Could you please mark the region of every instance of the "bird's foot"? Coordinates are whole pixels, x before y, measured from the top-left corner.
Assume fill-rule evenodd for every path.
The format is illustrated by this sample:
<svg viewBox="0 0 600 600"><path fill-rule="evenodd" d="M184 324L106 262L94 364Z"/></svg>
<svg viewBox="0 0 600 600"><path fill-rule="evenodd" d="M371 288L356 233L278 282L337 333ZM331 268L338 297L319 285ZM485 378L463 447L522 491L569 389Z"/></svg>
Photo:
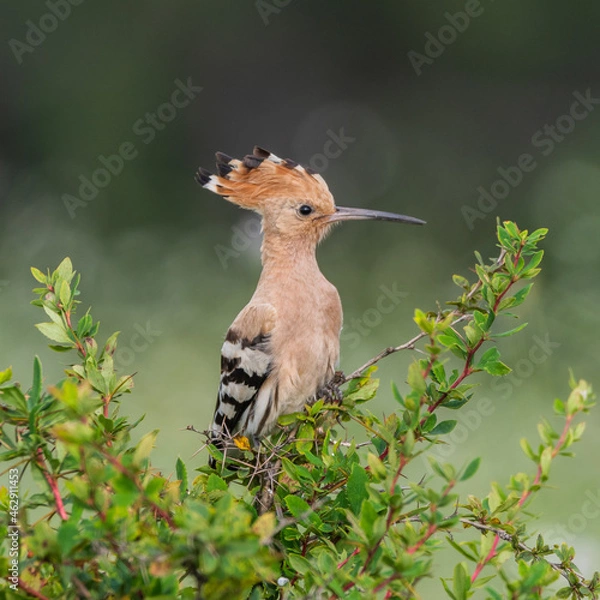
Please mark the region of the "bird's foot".
<svg viewBox="0 0 600 600"><path fill-rule="evenodd" d="M340 404L343 400L343 393L339 387L345 382L345 377L343 371L336 371L332 379L319 391L317 396L329 402Z"/></svg>

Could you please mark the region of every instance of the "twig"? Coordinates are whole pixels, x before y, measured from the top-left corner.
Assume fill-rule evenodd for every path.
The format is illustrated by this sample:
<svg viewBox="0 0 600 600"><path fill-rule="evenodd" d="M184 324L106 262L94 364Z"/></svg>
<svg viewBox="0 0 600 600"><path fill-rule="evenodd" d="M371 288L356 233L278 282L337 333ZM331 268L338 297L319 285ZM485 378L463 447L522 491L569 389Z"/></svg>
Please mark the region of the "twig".
<svg viewBox="0 0 600 600"><path fill-rule="evenodd" d="M32 588L27 584L19 577L18 582L19 587L28 594L39 600L50 600L49 598L40 592Z"/></svg>
<svg viewBox="0 0 600 600"><path fill-rule="evenodd" d="M171 529L175 529L175 524L170 514L153 501L146 496L145 491L137 476L126 468L118 459L102 449L103 448L98 448L98 450L104 458L110 462L116 469L131 481L142 495L144 500L148 503L155 513L163 519Z"/></svg>
<svg viewBox="0 0 600 600"><path fill-rule="evenodd" d="M340 384L346 383L351 380L359 378L364 371L386 357L397 352L404 350L414 350L417 342L428 335L426 332L421 332L410 340L398 346L392 346L385 349L349 375L344 376ZM453 327L460 322L471 318L471 314L456 310L451 313L457 316L450 326ZM465 300L470 300L480 289L483 281L479 280L473 287L466 296ZM493 267L497 268L503 265L506 254L506 250L502 249Z"/></svg>
<svg viewBox="0 0 600 600"><path fill-rule="evenodd" d="M42 448L41 447L37 449L35 463L42 473L48 484L55 499L56 509L58 514L62 520L68 520L68 516L66 512L61 494L56 480L47 469Z"/></svg>
<svg viewBox="0 0 600 600"><path fill-rule="evenodd" d="M499 541L501 537L497 532L493 544L488 554L478 563L476 568L471 577L472 583L476 580L484 567L494 558ZM552 451L551 458L553 459L557 456L565 442L574 415L572 414L567 416L562 432ZM530 496L532 487L538 486L541 482L542 474L541 462L538 466L535 479L531 487L525 490L517 505L520 509L524 504L527 498ZM511 524L510 520L507 524Z"/></svg>
<svg viewBox="0 0 600 600"><path fill-rule="evenodd" d="M421 332L408 341L398 346L392 346L385 349L349 375L343 376L342 384L354 379L361 377L362 373L367 369L388 356L397 352L405 350L414 350L416 343L428 335L427 333ZM458 318L453 321L451 325L452 327L465 320L471 318L471 314L461 314ZM461 313L456 312L457 315Z"/></svg>
<svg viewBox="0 0 600 600"><path fill-rule="evenodd" d="M510 542L520 550L524 552L529 552L535 555L534 550L523 543L518 541L516 537L501 529L493 527L474 521L464 518L459 518L459 521L464 524L471 526L481 531L488 531L495 534L497 539L501 539ZM542 559L553 569L569 581L569 576L572 572L581 582L585 582L585 577L576 571L567 570L560 564L549 561L545 559ZM495 550L494 544L492 547Z"/></svg>

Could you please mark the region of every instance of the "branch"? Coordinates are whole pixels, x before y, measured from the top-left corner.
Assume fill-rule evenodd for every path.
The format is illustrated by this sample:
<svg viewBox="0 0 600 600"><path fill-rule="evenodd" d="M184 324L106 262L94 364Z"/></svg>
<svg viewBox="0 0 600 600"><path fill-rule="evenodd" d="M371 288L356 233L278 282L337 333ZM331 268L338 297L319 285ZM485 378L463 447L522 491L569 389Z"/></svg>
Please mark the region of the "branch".
<svg viewBox="0 0 600 600"><path fill-rule="evenodd" d="M383 350L349 375L343 377L339 385L341 385L353 379L359 378L365 370L390 355L403 350L413 350L417 342L429 334L422 332L400 346L392 346ZM457 318L452 322L451 327L463 321L471 318L470 314L458 309L452 312ZM507 253L505 249L502 249L493 266L496 270L503 265ZM473 287L466 296L465 300L470 300L481 288L483 284L480 279Z"/></svg>
<svg viewBox="0 0 600 600"><path fill-rule="evenodd" d="M137 476L128 469L115 457L106 452L100 446L97 449L103 457L107 460L121 473L131 481L132 481L144 499L154 511L156 515L160 516L168 525L171 529L175 529L175 524L170 514L152 500L147 497L144 489Z"/></svg>
<svg viewBox="0 0 600 600"><path fill-rule="evenodd" d="M32 588L27 584L19 577L18 580L18 586L24 591L28 594L35 598L39 600L50 600L49 598L40 592Z"/></svg>
<svg viewBox="0 0 600 600"><path fill-rule="evenodd" d="M499 541L502 536L497 532L493 544L487 556L482 559L478 564L471 577L471 582L475 581L481 572L484 566L490 562L494 558ZM574 414L570 414L566 418L565 424L559 438L552 451L552 459L557 456L565 442ZM535 478L532 486L525 490L517 505L520 509L532 492L532 488L540 485L542 477L542 468L541 463L538 466ZM507 523L511 524L512 520Z"/></svg>
<svg viewBox="0 0 600 600"><path fill-rule="evenodd" d="M56 509L58 514L62 520L68 520L68 518L56 479L51 475L46 466L42 448L41 447L37 449L35 461L36 466L40 469L50 488L54 497L56 505Z"/></svg>
<svg viewBox="0 0 600 600"><path fill-rule="evenodd" d="M536 552L525 544L519 541L516 537L509 534L506 531L464 518L460 518L459 521L466 525L471 526L481 531L494 533L496 536L495 542L490 550L490 553L496 549L497 545L496 540L500 539L511 542L513 545L523 552L530 552L535 556ZM574 574L580 581L585 584L585 577L576 571L567 569L560 564L552 562L542 558L550 567L570 582L570 575ZM473 573L472 581L476 580L475 572ZM477 575L479 574L476 569Z"/></svg>

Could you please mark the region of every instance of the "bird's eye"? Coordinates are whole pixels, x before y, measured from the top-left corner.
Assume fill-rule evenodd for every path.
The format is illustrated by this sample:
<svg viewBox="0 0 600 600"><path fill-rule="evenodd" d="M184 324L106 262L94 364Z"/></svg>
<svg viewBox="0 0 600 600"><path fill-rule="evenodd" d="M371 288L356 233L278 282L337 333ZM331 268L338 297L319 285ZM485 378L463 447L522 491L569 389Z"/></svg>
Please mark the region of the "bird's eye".
<svg viewBox="0 0 600 600"><path fill-rule="evenodd" d="M302 216L306 216L310 215L313 211L313 209L310 205L304 204L300 206L298 210L299 212Z"/></svg>

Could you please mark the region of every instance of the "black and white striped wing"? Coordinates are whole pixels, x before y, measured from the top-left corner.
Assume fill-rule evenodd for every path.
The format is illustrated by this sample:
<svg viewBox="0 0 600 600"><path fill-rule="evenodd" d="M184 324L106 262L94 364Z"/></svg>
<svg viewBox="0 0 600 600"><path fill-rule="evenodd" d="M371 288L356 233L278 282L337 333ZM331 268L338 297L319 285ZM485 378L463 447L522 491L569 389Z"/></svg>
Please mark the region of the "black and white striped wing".
<svg viewBox="0 0 600 600"><path fill-rule="evenodd" d="M269 349L269 334L259 334L252 339L244 338L232 328L228 333L222 348L221 359L221 375L216 408L211 430L214 438L233 436L237 434L245 434L244 425L260 390L271 371L271 355Z"/></svg>

